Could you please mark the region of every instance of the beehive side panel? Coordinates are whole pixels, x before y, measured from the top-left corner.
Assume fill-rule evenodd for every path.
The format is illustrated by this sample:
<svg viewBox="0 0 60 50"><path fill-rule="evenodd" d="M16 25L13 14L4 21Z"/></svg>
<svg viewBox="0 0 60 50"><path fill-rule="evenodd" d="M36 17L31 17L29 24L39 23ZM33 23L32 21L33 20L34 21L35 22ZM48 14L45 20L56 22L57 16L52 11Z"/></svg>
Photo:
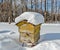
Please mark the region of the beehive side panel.
<svg viewBox="0 0 60 50"><path fill-rule="evenodd" d="M35 34L34 39L36 43L39 39L40 37L40 29L41 25L37 25L36 27L35 25Z"/></svg>

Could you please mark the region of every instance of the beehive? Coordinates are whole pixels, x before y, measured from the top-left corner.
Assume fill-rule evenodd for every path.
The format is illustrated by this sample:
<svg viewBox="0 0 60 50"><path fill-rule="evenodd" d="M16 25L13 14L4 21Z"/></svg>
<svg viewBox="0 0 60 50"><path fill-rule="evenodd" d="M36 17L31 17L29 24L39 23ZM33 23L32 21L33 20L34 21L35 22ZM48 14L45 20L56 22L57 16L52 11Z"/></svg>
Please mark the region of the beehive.
<svg viewBox="0 0 60 50"><path fill-rule="evenodd" d="M24 43L29 46L31 46L36 45L36 44L40 37L40 30L41 24L37 25L34 25L28 22L26 21L28 20L24 20L18 23L17 24L18 28L19 26L20 38L20 42Z"/></svg>
<svg viewBox="0 0 60 50"><path fill-rule="evenodd" d="M15 19L16 25L18 26L20 35L20 39L19 39L22 44L23 42L23 47L24 45L27 46L35 46L37 44L40 37L40 33L41 25L44 21L44 19L42 15L38 13L34 12L25 12L23 13Z"/></svg>

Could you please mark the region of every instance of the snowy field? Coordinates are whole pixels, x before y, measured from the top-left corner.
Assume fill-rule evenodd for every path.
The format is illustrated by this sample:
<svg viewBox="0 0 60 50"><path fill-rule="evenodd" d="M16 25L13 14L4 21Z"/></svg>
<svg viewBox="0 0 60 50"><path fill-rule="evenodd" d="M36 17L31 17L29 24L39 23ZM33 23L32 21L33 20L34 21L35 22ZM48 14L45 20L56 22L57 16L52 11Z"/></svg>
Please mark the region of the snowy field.
<svg viewBox="0 0 60 50"><path fill-rule="evenodd" d="M8 24L8 23L3 23L4 22L0 23L0 37L2 37L0 38L0 50L59 50L60 49L60 24L47 24L45 23L41 25L41 32L40 31L41 39L39 40L39 44L36 45L35 47L29 48L28 47L20 47L18 44L14 43L11 44L12 46L14 46L14 47L9 46L10 44L8 43L9 44L4 46L4 42L3 41L1 41L1 39L3 36L1 36L1 35L7 35L8 36L9 35L9 37L13 38L14 39L18 40L19 39L19 32L18 32L18 27L15 25L15 23ZM12 44L15 44L16 46L13 45ZM8 40L5 40L5 41L8 41ZM6 46L9 46L9 47L6 47ZM13 40L11 40L13 42ZM3 43L2 42L3 42ZM5 44L6 44L6 43ZM18 46L18 47L17 46ZM15 48L14 47L15 47ZM14 49L13 49L14 48Z"/></svg>

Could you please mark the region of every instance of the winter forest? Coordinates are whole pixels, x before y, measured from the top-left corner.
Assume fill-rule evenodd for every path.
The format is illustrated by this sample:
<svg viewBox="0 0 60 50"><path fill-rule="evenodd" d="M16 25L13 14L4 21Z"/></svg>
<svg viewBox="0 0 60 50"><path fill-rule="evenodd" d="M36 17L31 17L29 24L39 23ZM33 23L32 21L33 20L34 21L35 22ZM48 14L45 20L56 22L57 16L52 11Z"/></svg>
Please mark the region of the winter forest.
<svg viewBox="0 0 60 50"><path fill-rule="evenodd" d="M57 22L55 23L60 22L60 0L0 0L0 22L11 22L9 23L14 22L15 18L20 15L20 14L24 12L29 11L37 12L43 15L46 23L53 23Z"/></svg>

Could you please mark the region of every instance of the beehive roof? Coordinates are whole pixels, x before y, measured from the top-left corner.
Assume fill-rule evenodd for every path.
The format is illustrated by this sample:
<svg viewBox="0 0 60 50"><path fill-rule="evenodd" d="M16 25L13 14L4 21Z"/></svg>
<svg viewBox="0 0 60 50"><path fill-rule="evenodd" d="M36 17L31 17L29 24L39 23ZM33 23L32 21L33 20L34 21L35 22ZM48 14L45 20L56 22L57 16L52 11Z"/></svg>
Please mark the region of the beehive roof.
<svg viewBox="0 0 60 50"><path fill-rule="evenodd" d="M25 12L23 13L14 20L16 21L14 22L19 23L20 21L27 20L27 22L29 22L35 25L37 25L43 23L44 23L44 18L40 13L32 12Z"/></svg>

